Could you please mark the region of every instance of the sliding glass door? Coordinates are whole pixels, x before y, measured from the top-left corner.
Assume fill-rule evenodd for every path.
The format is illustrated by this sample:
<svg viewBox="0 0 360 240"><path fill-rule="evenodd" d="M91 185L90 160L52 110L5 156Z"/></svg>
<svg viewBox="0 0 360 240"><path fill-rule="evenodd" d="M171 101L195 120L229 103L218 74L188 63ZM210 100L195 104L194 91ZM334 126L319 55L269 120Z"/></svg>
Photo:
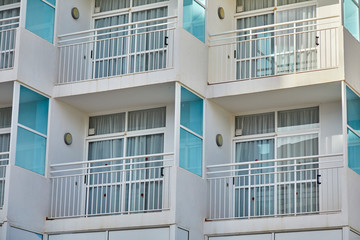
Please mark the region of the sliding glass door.
<svg viewBox="0 0 360 240"><path fill-rule="evenodd" d="M314 24L317 22L300 22L302 20L316 18L316 6L312 5L304 7L297 6L294 1L277 2L280 9L268 9L272 6L276 7L274 3L268 0L266 4L263 0L250 1L244 0L238 2L238 7L244 11L250 11L257 10L253 15L249 16L249 13L237 19L237 29L241 31L238 33L236 50L234 55L236 63L236 79L240 80L244 79L260 77L289 73L299 71L311 70L315 68L317 63L317 55L316 46L318 45ZM266 25L279 24L295 21L300 21L295 23L288 24L275 27L266 27ZM260 27L252 30L249 28Z"/></svg>
<svg viewBox="0 0 360 240"><path fill-rule="evenodd" d="M240 218L245 217L307 213L319 212L319 185L317 180L319 163L317 156L319 152L318 138L319 116L319 110L317 106L310 108L298 109L235 117L236 132L239 136L235 142L235 163L243 163L235 167L234 188L234 206L235 216ZM308 156L316 156L308 158Z"/></svg>

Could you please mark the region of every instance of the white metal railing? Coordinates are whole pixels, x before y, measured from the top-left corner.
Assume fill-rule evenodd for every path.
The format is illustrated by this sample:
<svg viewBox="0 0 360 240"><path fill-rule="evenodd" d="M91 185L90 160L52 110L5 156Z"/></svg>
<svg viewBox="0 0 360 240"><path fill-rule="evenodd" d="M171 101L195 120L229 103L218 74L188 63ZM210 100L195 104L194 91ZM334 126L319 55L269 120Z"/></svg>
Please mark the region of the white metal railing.
<svg viewBox="0 0 360 240"><path fill-rule="evenodd" d="M154 212L169 210L169 191L170 169L173 163L173 153L163 153L128 157L116 158L59 164L51 165L51 182L52 186L51 199L51 213L50 218L58 218L105 215L116 214L124 214Z"/></svg>
<svg viewBox="0 0 360 240"><path fill-rule="evenodd" d="M341 23L339 16L322 18L316 18L262 26L209 35L209 83L211 84L271 76L324 69L328 69L338 67L339 63L339 30Z"/></svg>
<svg viewBox="0 0 360 240"><path fill-rule="evenodd" d="M6 170L9 163L9 152L0 152L0 209L2 209L4 204L5 186Z"/></svg>
<svg viewBox="0 0 360 240"><path fill-rule="evenodd" d="M163 17L154 19L119 25L62 35L58 36L59 56L59 69L58 84L61 84L93 79L144 72L154 71L173 67L174 47L174 32L176 28L177 17Z"/></svg>
<svg viewBox="0 0 360 240"><path fill-rule="evenodd" d="M208 220L237 219L276 216L310 214L336 212L341 211L341 184L342 170L344 166L343 158L343 154L333 154L335 155L313 156L259 161L207 166L207 175L209 199Z"/></svg>
<svg viewBox="0 0 360 240"><path fill-rule="evenodd" d="M0 70L10 69L13 68L14 64L15 53L16 33L16 29L18 28L19 24L19 17L10 17L12 18L8 18L0 19Z"/></svg>

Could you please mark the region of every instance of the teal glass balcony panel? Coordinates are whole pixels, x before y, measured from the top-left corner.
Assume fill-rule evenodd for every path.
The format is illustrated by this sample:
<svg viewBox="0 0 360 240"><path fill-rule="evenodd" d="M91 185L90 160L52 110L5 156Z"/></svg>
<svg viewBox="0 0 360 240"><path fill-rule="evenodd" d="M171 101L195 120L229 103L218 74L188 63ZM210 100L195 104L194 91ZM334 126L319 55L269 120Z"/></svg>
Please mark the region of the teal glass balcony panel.
<svg viewBox="0 0 360 240"><path fill-rule="evenodd" d="M180 131L180 159L179 166L191 172L200 176L202 176L202 139L201 139L185 130L181 128Z"/></svg>
<svg viewBox="0 0 360 240"><path fill-rule="evenodd" d="M46 138L43 137L32 132L22 128L23 127L18 127L17 139L16 152L16 157L15 164L20 167L24 168L39 174L44 175L45 173L46 145Z"/></svg>
<svg viewBox="0 0 360 240"><path fill-rule="evenodd" d="M344 0L344 25L353 36L358 40L359 40L359 9L357 5L352 1L354 0Z"/></svg>
<svg viewBox="0 0 360 240"><path fill-rule="evenodd" d="M348 164L349 168L353 170L357 173L360 174L360 157L359 159L360 153L360 138L355 133L348 129L347 131L348 147Z"/></svg>
<svg viewBox="0 0 360 240"><path fill-rule="evenodd" d="M360 134L360 97L355 93L348 87L346 88L347 108L347 124L358 133Z"/></svg>
<svg viewBox="0 0 360 240"><path fill-rule="evenodd" d="M55 10L52 6L40 0L27 0L26 23L26 28L30 31L53 44L54 28ZM56 2L54 0L48 2Z"/></svg>
<svg viewBox="0 0 360 240"><path fill-rule="evenodd" d="M203 101L202 99L191 92L184 88L181 88L181 111L180 124L185 127L198 134L202 136L203 132Z"/></svg>
<svg viewBox="0 0 360 240"><path fill-rule="evenodd" d="M23 125L32 129L45 135L47 134L48 115L49 99L21 85L20 90L19 116L18 122Z"/></svg>
<svg viewBox="0 0 360 240"><path fill-rule="evenodd" d="M200 4L193 0L184 0L183 7L183 28L192 34L197 38L203 42L205 42L205 9Z"/></svg>

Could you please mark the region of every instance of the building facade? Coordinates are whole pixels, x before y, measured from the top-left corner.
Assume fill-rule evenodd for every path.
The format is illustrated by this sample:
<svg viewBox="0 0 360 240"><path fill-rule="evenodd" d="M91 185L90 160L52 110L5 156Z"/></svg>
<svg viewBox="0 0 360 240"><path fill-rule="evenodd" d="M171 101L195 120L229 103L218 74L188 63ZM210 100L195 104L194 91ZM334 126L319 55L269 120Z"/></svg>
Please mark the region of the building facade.
<svg viewBox="0 0 360 240"><path fill-rule="evenodd" d="M360 239L360 103L360 20L360 5L358 0L55 0L0 0L0 240L117 240L128 239L187 240L295 240L299 239L354 240Z"/></svg>

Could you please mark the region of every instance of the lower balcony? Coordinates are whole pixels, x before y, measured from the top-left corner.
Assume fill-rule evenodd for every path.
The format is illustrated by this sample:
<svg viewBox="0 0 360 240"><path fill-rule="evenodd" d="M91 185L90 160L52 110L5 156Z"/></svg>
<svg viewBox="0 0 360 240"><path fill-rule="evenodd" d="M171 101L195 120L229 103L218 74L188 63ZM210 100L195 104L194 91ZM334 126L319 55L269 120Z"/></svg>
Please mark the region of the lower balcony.
<svg viewBox="0 0 360 240"><path fill-rule="evenodd" d="M344 166L342 154L334 154L332 155L299 157L269 160L256 160L252 162L243 162L228 164L208 166L207 168L209 201L208 215L207 220L246 219L256 218L334 213L340 212L342 207L342 192L341 185Z"/></svg>
<svg viewBox="0 0 360 240"><path fill-rule="evenodd" d="M126 214L145 213L166 211L170 209L170 174L173 163L173 154L171 153L144 155L106 159L51 165L51 183L52 187L51 198L51 210L50 219L54 219L76 217L84 217Z"/></svg>

